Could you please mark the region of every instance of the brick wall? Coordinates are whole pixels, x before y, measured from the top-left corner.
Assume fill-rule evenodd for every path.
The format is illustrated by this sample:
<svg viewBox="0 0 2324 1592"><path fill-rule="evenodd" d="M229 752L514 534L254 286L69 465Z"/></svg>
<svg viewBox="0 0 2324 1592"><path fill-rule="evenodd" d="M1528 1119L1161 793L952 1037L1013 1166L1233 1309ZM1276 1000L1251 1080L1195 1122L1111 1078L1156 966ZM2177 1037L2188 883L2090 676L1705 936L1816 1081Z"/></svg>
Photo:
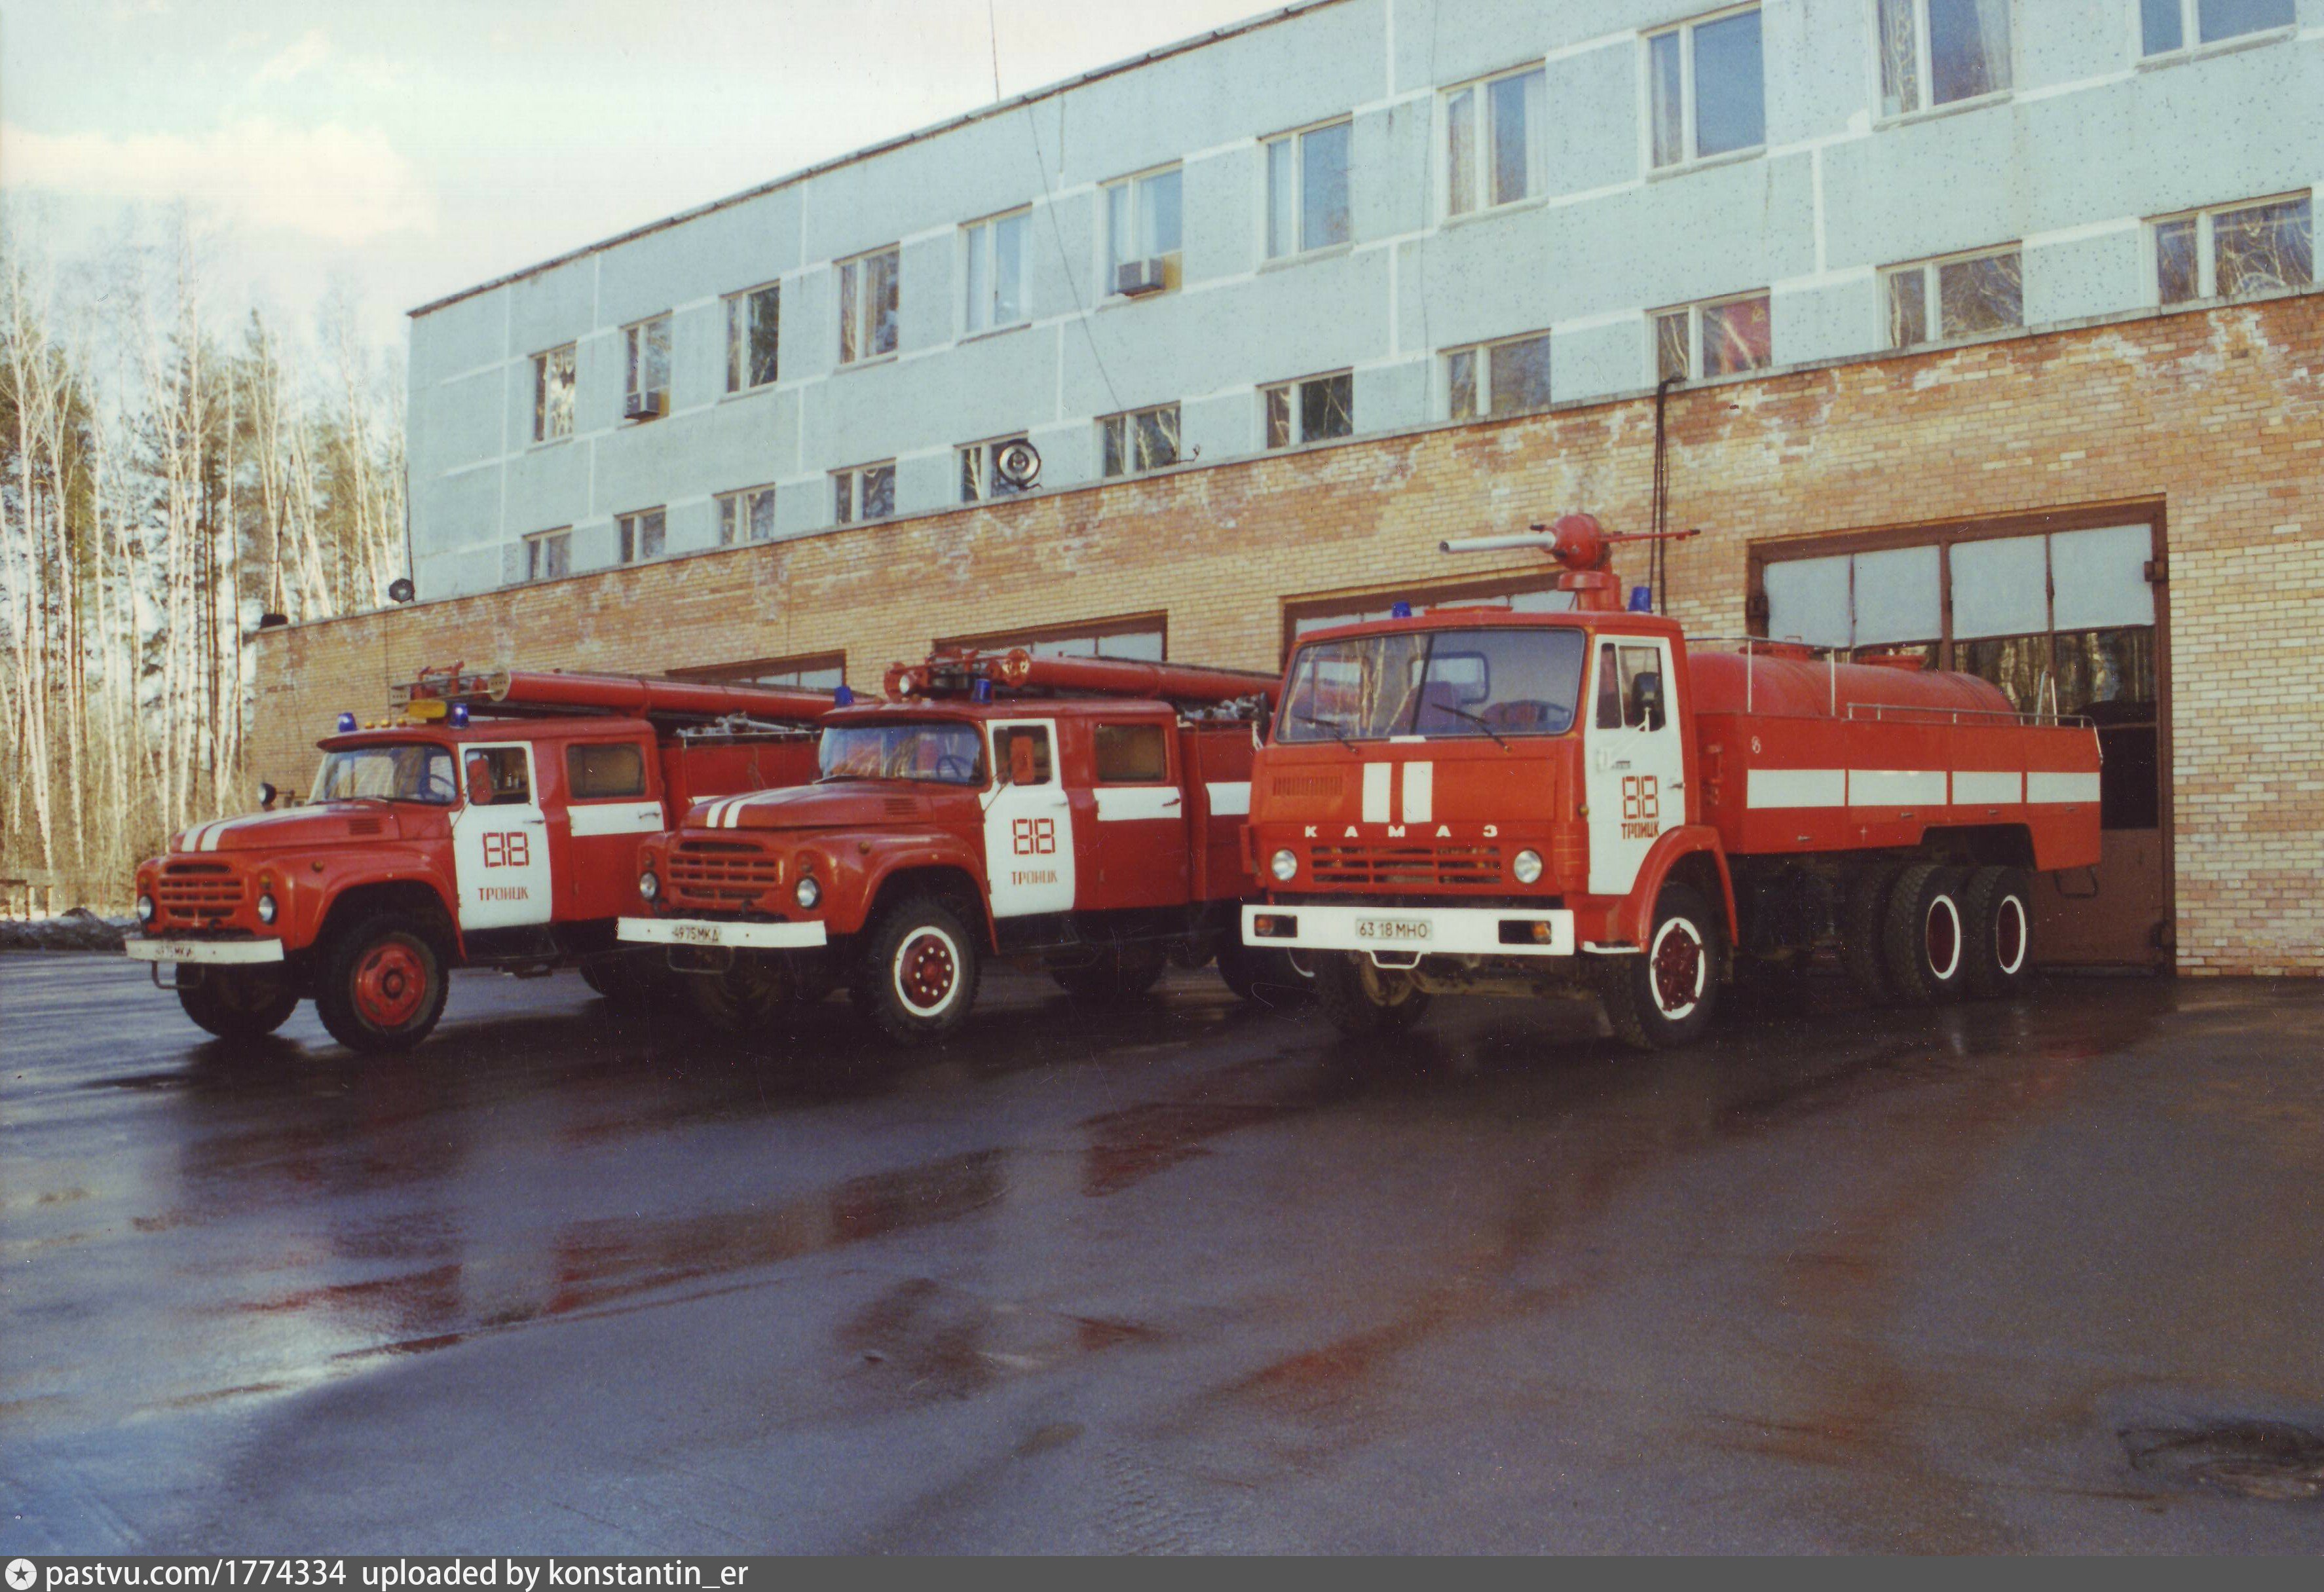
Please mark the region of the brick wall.
<svg viewBox="0 0 2324 1592"><path fill-rule="evenodd" d="M2312 295L2045 333L1938 353L1850 362L1674 394L1669 406L1672 523L1707 532L1673 549L1667 575L1673 612L1700 631L1742 631L1748 545L1774 538L2160 498L2169 516L2178 965L2188 972L2324 971L2324 706L2310 678L2310 646L2324 626L2324 299ZM1642 529L1647 514L1654 405L1631 399L1497 423L1430 430L1171 474L267 633L260 638L257 775L299 789L311 778L311 744L340 710L383 712L388 686L432 663L653 671L750 658L845 649L853 685L875 689L887 662L923 656L930 639L1167 609L1174 658L1273 668L1286 599L1533 567L1529 555L1448 558L1434 551L1440 538L1508 530L1583 507L1617 529Z"/></svg>

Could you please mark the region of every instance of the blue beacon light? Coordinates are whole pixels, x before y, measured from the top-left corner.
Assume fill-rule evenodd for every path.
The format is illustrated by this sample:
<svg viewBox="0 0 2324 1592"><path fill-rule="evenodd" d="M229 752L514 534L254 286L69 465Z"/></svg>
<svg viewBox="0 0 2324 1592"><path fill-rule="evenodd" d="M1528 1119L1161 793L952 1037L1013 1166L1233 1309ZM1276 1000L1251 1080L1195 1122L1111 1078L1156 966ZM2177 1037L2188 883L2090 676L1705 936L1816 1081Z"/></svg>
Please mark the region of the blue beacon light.
<svg viewBox="0 0 2324 1592"><path fill-rule="evenodd" d="M992 700L992 684L990 678L980 678L974 681L972 693L973 701L979 704L990 704Z"/></svg>
<svg viewBox="0 0 2324 1592"><path fill-rule="evenodd" d="M1632 587L1629 597L1628 609L1631 612L1646 613L1654 612L1651 587L1641 584Z"/></svg>
<svg viewBox="0 0 2324 1592"><path fill-rule="evenodd" d="M1390 610L1390 617L1394 619L1410 619L1413 615L1413 609L1410 602L1399 601L1393 603Z"/></svg>
<svg viewBox="0 0 2324 1592"><path fill-rule="evenodd" d="M337 718L337 732L344 734L355 732L358 728L356 715L351 712L342 712Z"/></svg>
<svg viewBox="0 0 2324 1592"><path fill-rule="evenodd" d="M834 694L834 704L837 707L852 706L855 699L852 689L844 683L835 687Z"/></svg>
<svg viewBox="0 0 2324 1592"><path fill-rule="evenodd" d="M462 729L468 727L470 721L469 706L464 703L456 703L450 705L447 714L447 722L452 728Z"/></svg>

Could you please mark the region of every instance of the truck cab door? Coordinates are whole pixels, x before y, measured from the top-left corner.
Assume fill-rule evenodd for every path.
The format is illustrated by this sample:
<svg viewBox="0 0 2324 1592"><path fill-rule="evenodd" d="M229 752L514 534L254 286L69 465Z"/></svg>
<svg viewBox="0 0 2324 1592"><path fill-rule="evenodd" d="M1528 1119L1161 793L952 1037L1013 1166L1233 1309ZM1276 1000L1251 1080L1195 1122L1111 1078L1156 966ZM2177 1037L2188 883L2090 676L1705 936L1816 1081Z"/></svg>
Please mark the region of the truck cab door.
<svg viewBox="0 0 2324 1592"><path fill-rule="evenodd" d="M1082 880L1084 909L1114 909L1180 906L1189 900L1189 836L1182 770L1174 768L1176 727L1151 714L1137 721L1093 723L1093 823L1084 846L1090 871Z"/></svg>
<svg viewBox="0 0 2324 1592"><path fill-rule="evenodd" d="M1594 705L1585 735L1589 855L1589 895L1628 896L1647 854L1663 832L1684 823L1683 751L1677 704L1672 695L1670 642L1662 639L1607 637L1599 640L1594 677Z"/></svg>
<svg viewBox="0 0 2324 1592"><path fill-rule="evenodd" d="M515 741L504 743L468 743L460 747L463 803L451 820L460 927L464 932L548 924L552 918L551 876L545 813L540 805L531 743Z"/></svg>
<svg viewBox="0 0 2324 1592"><path fill-rule="evenodd" d="M563 837L555 855L562 916L580 921L616 917L637 907L637 851L641 840L667 827L663 804L652 787L652 746L640 738L571 742L564 746L563 807L550 815L550 833Z"/></svg>
<svg viewBox="0 0 2324 1592"><path fill-rule="evenodd" d="M1074 907L1075 868L1071 806L1061 776L1054 720L993 721L990 725L994 786L986 802L984 821L986 863L991 911L995 918L1066 913Z"/></svg>

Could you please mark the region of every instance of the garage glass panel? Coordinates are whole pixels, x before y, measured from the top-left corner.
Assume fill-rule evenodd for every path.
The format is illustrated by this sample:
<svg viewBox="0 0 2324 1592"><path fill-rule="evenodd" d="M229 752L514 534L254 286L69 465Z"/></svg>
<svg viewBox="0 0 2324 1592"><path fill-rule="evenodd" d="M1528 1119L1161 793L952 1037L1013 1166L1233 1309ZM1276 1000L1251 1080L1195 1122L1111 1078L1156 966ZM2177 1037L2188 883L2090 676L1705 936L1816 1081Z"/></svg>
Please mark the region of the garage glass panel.
<svg viewBox="0 0 2324 1592"><path fill-rule="evenodd" d="M1768 564L1764 572L1764 588L1768 605L1767 635L1777 640L1796 640L1813 646L1847 647L1852 635L1849 590L1850 559L1844 556Z"/></svg>

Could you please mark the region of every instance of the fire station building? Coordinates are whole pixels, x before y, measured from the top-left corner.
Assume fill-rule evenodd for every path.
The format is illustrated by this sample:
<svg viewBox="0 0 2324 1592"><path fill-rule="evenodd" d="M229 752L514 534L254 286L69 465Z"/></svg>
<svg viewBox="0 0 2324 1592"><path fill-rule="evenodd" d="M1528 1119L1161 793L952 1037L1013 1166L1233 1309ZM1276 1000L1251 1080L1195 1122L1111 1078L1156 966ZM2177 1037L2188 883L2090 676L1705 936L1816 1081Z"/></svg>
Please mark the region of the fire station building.
<svg viewBox="0 0 2324 1592"><path fill-rule="evenodd" d="M1992 678L2024 707L2089 715L2103 739L2106 860L2045 884L2046 949L2067 962L2201 971L2324 972L2324 705L2306 662L2324 622L2324 302L2313 291L2313 192L2324 178L2324 0L1769 0L1693 9L1676 0L1308 0L670 217L414 311L410 363L410 606L260 635L260 775L302 788L314 737L429 663L595 667L875 687L887 664L961 640L1272 668L1302 628L1407 602L1553 603L1534 554L1443 557L1436 543L1590 510L1618 531L1666 520L1703 533L1669 549L1667 607L1702 635L1763 634L1923 658ZM1015 441L1038 452L1031 483L1005 468Z"/></svg>

